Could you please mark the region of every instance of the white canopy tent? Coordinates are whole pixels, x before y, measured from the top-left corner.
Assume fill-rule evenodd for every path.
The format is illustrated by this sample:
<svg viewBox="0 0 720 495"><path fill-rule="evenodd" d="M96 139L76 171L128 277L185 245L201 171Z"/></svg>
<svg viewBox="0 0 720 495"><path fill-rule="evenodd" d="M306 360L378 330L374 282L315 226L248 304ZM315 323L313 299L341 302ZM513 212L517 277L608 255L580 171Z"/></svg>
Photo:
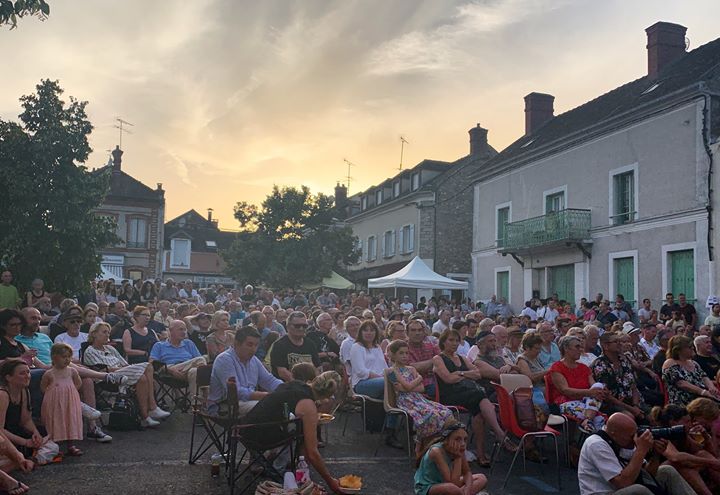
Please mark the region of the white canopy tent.
<svg viewBox="0 0 720 495"><path fill-rule="evenodd" d="M440 275L430 269L427 265L420 257L417 256L400 270L392 274L382 277L368 280L368 288L396 288L437 289L445 289L468 290L468 282L454 280Z"/></svg>

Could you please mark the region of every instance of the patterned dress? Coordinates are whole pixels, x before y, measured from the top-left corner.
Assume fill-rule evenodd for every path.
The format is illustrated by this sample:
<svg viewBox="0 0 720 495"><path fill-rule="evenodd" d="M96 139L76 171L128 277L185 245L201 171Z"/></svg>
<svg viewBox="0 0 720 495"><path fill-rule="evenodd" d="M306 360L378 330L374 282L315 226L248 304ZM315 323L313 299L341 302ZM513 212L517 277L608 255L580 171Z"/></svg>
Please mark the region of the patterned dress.
<svg viewBox="0 0 720 495"><path fill-rule="evenodd" d="M453 417L452 411L441 404L428 400L422 393L416 392L406 392L398 391L396 403L398 408L407 412L413 420L413 425L416 432L419 437L424 439L432 436L442 431L443 427L448 420ZM389 375L390 379L393 383L397 382L397 378L395 374L399 372L403 379L408 382L412 381L415 377L411 368L405 367L400 367L393 370Z"/></svg>
<svg viewBox="0 0 720 495"><path fill-rule="evenodd" d="M677 386L677 382L684 381L703 389L707 388L703 380L708 377L696 362L690 361L694 366L694 370L690 371L678 364L674 364L662 371L663 380L668 386L668 396L669 402L683 406L687 406L692 400L698 397L697 395L682 389Z"/></svg>

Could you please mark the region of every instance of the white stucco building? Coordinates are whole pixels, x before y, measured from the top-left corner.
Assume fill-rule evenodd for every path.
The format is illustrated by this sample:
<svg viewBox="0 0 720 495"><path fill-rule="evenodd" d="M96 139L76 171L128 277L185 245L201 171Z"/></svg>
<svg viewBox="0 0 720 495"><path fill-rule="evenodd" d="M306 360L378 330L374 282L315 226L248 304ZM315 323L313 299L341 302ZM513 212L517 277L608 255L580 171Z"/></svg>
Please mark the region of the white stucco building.
<svg viewBox="0 0 720 495"><path fill-rule="evenodd" d="M716 294L718 237L717 192L720 187L712 166L717 167L720 129L720 39L686 53L684 26L660 22L648 28L648 74L563 114L553 117L553 96L535 93L526 96L526 134L484 165L475 177L472 266L477 299L487 299L493 294L507 297L516 311L532 296L546 297L554 293L576 305L581 297L592 297L599 292L612 299L619 292L637 308L637 302L649 297L658 310L666 292L683 293L703 312L707 295Z"/></svg>

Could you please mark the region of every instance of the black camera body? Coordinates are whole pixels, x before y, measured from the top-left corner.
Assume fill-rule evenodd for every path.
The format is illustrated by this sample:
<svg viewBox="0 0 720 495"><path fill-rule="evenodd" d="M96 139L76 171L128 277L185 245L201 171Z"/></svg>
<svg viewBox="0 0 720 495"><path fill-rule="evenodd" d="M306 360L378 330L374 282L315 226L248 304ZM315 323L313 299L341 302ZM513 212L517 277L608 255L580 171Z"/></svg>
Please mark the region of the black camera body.
<svg viewBox="0 0 720 495"><path fill-rule="evenodd" d="M640 427L636 430L638 435L642 434L644 431L649 430L653 436L654 439L678 440L686 436L685 428L682 424L670 427Z"/></svg>

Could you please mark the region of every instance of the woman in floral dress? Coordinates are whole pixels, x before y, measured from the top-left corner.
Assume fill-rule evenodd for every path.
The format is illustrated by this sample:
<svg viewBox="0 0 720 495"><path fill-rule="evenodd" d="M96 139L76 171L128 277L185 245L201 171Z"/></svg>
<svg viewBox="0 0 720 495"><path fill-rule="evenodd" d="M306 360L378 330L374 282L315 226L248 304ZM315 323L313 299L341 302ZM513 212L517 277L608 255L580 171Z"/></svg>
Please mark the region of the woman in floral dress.
<svg viewBox="0 0 720 495"><path fill-rule="evenodd" d="M397 393L396 406L409 414L413 421L413 425L419 439L419 443L438 434L449 420L453 419L453 414L451 410L441 404L428 400L423 394L424 390L423 379L419 374L416 369L408 365L409 359L409 353L408 344L400 339L390 343L387 350L393 366L388 372L388 376L394 386Z"/></svg>
<svg viewBox="0 0 720 495"><path fill-rule="evenodd" d="M667 386L669 402L675 404L686 406L695 398L704 397L720 401L720 393L712 382L701 368L698 363L693 360L694 352L692 341L687 336L673 336L668 343L668 349L666 353L669 357L662 366L662 372L663 380Z"/></svg>

